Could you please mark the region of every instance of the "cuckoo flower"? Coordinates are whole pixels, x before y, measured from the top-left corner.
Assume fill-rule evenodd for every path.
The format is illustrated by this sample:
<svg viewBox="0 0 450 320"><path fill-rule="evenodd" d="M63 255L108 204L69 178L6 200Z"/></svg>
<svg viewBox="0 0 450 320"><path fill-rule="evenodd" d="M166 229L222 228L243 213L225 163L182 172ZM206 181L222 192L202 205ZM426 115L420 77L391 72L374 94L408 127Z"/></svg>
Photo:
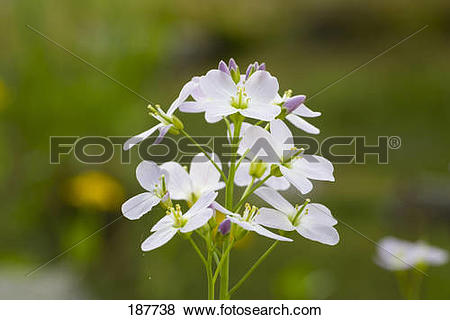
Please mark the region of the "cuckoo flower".
<svg viewBox="0 0 450 320"><path fill-rule="evenodd" d="M184 128L182 122L173 114L185 101L188 97L195 90L196 86L195 82L190 81L183 87L178 97L172 103L167 112L164 112L159 105L154 106L150 105L148 107L151 116L156 119L159 123L151 128L127 140L124 145L124 150L128 150L150 136L156 131L160 131L158 137L155 139L154 144L159 144L167 133L172 129L176 133L180 133L177 131Z"/></svg>
<svg viewBox="0 0 450 320"><path fill-rule="evenodd" d="M200 197L196 203L184 214L182 213L179 205L169 208L167 215L156 223L151 230L152 234L142 243L141 248L144 251L149 251L157 248L168 242L178 231L182 233L189 233L205 225L212 216L214 211L209 207L217 196L217 192L209 192Z"/></svg>
<svg viewBox="0 0 450 320"><path fill-rule="evenodd" d="M309 203L308 199L301 205L293 206L276 191L267 187L262 187L254 192L257 195L275 208L261 208L260 213L255 220L258 223L267 227L274 228L286 231L296 231L305 238L322 243L330 245L336 245L339 241L339 235L334 227L337 223L328 208L321 204L315 203Z"/></svg>
<svg viewBox="0 0 450 320"><path fill-rule="evenodd" d="M420 265L440 265L445 264L448 260L448 255L446 251L429 245L421 241L415 242L411 242L394 238L395 237L386 237L379 241L378 246L377 255L374 261L380 266L389 270L405 270Z"/></svg>
<svg viewBox="0 0 450 320"><path fill-rule="evenodd" d="M261 225L256 220L260 212L255 206L252 207L247 203L244 210L243 215L231 212L216 202L214 202L211 207L221 212L227 216L226 219L246 230L249 231L255 232L263 236L277 240L282 241L292 241L292 239L284 237L280 235L274 233L268 230Z"/></svg>
<svg viewBox="0 0 450 320"><path fill-rule="evenodd" d="M292 134L288 127L281 120L277 119L270 122L270 132L258 126L249 127L245 132L238 151L241 155L247 151L247 155L253 159L258 159L264 162L272 164L271 173L276 176L283 177L303 194L308 193L312 188L312 184L309 179L317 180L334 181L332 164L326 159L320 156L302 154L303 150L294 148Z"/></svg>
<svg viewBox="0 0 450 320"><path fill-rule="evenodd" d="M300 129L308 133L313 134L319 134L320 130L303 119L302 117L307 117L311 118L320 116L322 114L319 112L315 112L306 107L304 103L306 96L302 95L291 96L292 92L291 90L287 90L282 97L278 95L274 102L282 107L282 112L278 118L288 120L291 124Z"/></svg>
<svg viewBox="0 0 450 320"><path fill-rule="evenodd" d="M153 162L149 161L142 161L138 166L136 170L136 176L138 181L143 188L147 190L147 192L141 193L127 200L122 206L122 212L124 216L131 220L135 220L138 219L148 212L156 205L161 202L165 205L170 205L170 200L166 185L169 180L167 171L160 168Z"/></svg>
<svg viewBox="0 0 450 320"><path fill-rule="evenodd" d="M225 116L238 113L245 117L267 121L273 120L280 112L281 108L273 103L278 91L279 86L277 79L264 70L257 70L246 79L238 74L239 70L237 66L231 64L229 73L223 68L216 70L211 70L204 76L200 77L199 82L199 91L202 94L195 99L199 106L198 110L204 110L206 121L212 123L219 121Z"/></svg>
<svg viewBox="0 0 450 320"><path fill-rule="evenodd" d="M213 191L223 188L226 185L220 181L220 174L206 156L200 153L193 157L190 168L189 173L179 164L175 162L168 162L161 165L161 167L169 173L170 179L168 183L168 189L172 199L181 200L185 200L191 205L204 194ZM214 154L213 158L219 167L222 167L218 156Z"/></svg>
<svg viewBox="0 0 450 320"><path fill-rule="evenodd" d="M236 171L234 183L237 185L242 187L247 186L252 182L252 178L256 178L254 182L258 182L259 180L264 179L270 174L270 170L269 166L265 163L260 161L252 161L246 158L241 161ZM289 188L290 184L285 178L272 176L265 181L265 184L275 189L280 190L285 190ZM252 127L252 125L246 122L242 122L239 138L242 138L244 132L250 127ZM231 124L231 133L234 129L234 124ZM230 141L230 137L227 131L228 140Z"/></svg>

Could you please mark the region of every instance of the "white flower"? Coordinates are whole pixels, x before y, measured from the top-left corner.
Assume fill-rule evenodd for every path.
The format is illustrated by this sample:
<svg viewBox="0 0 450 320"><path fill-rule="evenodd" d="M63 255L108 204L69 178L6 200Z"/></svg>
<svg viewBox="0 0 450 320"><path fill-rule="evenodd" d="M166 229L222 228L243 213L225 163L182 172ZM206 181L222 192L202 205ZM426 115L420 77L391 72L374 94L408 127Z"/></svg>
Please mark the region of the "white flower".
<svg viewBox="0 0 450 320"><path fill-rule="evenodd" d="M243 159L240 164L235 173L234 183L239 186L247 186L252 182L252 177L249 173L251 162L247 159ZM265 182L265 184L277 190L285 190L289 188L290 184L287 180L282 177L278 177L272 176ZM246 129L253 126L250 123L244 122L241 124L241 128L239 138L241 138ZM265 178L269 175L270 171L270 167L269 165L263 175L259 179L255 179L255 182ZM232 123L230 127L232 133L234 129L234 124ZM228 130L227 132L227 137L230 142L230 138Z"/></svg>
<svg viewBox="0 0 450 320"><path fill-rule="evenodd" d="M292 239L281 236L270 231L261 226L256 220L259 214L259 210L255 207L250 207L250 205L246 203L245 209L243 215L239 215L228 210L216 202L215 201L212 205L213 208L221 212L227 216L226 220L227 219L236 224L246 230L255 232L266 237L281 241L292 241Z"/></svg>
<svg viewBox="0 0 450 320"><path fill-rule="evenodd" d="M421 264L428 265L440 265L445 264L448 260L448 255L446 251L435 247L430 246L421 241L415 242L411 242L391 237L385 237L379 241L378 245L377 254L375 261L379 266L389 270L406 270Z"/></svg>
<svg viewBox="0 0 450 320"><path fill-rule="evenodd" d="M255 191L255 194L273 206L276 209L266 208L261 208L258 216L254 221L267 227L288 231L296 230L299 234L308 239L333 246L339 242L339 235L334 227L338 222L334 219L329 209L323 205L318 203L309 203L308 199L303 205L293 206L276 191L266 187L262 187Z"/></svg>
<svg viewBox="0 0 450 320"><path fill-rule="evenodd" d="M177 200L185 200L192 204L205 193L223 188L226 185L220 181L220 174L211 162L203 154L199 153L192 159L189 173L179 164L175 162L168 162L161 165L161 168L166 170L169 173L170 179L168 184L168 188L171 198ZM213 158L219 167L222 167L219 158L214 153Z"/></svg>
<svg viewBox="0 0 450 320"><path fill-rule="evenodd" d="M290 90L284 94L283 98L277 94L275 101L276 104L282 105L283 109L286 113L285 119L287 120L296 127L308 133L313 134L319 134L320 130L300 117L307 117L311 118L320 116L322 114L319 112L315 112L306 107L304 103L306 96L302 95L290 96Z"/></svg>
<svg viewBox="0 0 450 320"><path fill-rule="evenodd" d="M156 223L151 230L151 232L155 232L147 238L141 245L141 249L144 251L149 251L159 247L166 243L179 231L183 233L188 233L205 225L212 216L215 211L209 207L217 196L217 192L210 192L205 194L200 198L197 201L185 214L182 213L179 205L172 207L167 211L167 215Z"/></svg>
<svg viewBox="0 0 450 320"><path fill-rule="evenodd" d="M164 201L166 196L168 197L166 185L169 180L167 171L160 169L154 162L148 161L142 161L138 166L136 170L136 177L141 186L148 191L137 195L131 198L124 203L121 208L123 215L129 219L134 220L138 219L148 212L162 200Z"/></svg>
<svg viewBox="0 0 450 320"><path fill-rule="evenodd" d="M251 150L246 154L252 159L257 158L269 164L274 164L278 166L280 176L282 176L291 184L304 194L312 190L312 184L309 179L317 180L334 181L333 170L333 165L326 159L320 156L301 154L302 150L294 149L292 133L283 121L277 119L270 122L270 133L259 126L252 126L246 129L242 140L239 147L238 153L243 154L247 149Z"/></svg>
<svg viewBox="0 0 450 320"><path fill-rule="evenodd" d="M184 85L179 95L173 102L166 113L157 105L154 107L150 105L148 107L151 112L150 113L159 123L151 128L139 134L128 139L124 144L124 150L128 150L132 147L136 145L150 136L157 130L159 130L159 136L155 139L154 144L159 144L170 129L170 128L174 127L174 121L179 121L173 114L185 101L193 92L197 86L193 81L190 81Z"/></svg>
<svg viewBox="0 0 450 320"><path fill-rule="evenodd" d="M239 113L245 117L267 121L273 120L280 113L281 108L273 103L276 97L279 87L277 79L268 72L263 70L259 70L255 72L246 80L245 75L241 76L239 82L235 83L229 73L219 70L210 70L206 75L198 78L198 95L193 97L199 106L196 108L191 104L191 110L205 111L205 118L207 122L213 123L219 121L224 117L235 113ZM190 110L185 104L182 110Z"/></svg>

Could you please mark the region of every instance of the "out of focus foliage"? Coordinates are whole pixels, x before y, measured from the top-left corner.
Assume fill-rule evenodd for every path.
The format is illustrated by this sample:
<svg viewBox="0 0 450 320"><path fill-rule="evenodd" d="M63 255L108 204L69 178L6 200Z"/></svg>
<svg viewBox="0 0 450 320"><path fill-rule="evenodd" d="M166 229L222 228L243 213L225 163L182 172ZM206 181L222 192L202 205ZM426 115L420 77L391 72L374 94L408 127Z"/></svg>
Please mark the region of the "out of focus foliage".
<svg viewBox="0 0 450 320"><path fill-rule="evenodd" d="M393 276L373 263L374 245L344 224L353 227L372 240L391 235L412 240L422 238L439 247L450 249L449 227L450 213L449 139L450 101L450 2L442 0L419 2L382 0L374 2L348 1L209 1L205 0L149 1L60 1L2 0L0 14L0 213L0 297L167 298L203 298L205 285L200 262L186 242L175 241L149 254L140 253L139 245L154 221L164 213L157 211L138 221L119 220L94 235L95 231L119 217L121 200L140 191L134 172L138 159L134 150L131 164L120 164L120 146L111 162L95 165L82 164L71 154L62 157L60 164L49 165L49 136L124 136L140 132L154 123L146 114L147 103L27 28L27 24L44 33L149 99L166 107L190 77L214 67L220 59L235 58L242 68L254 60L265 61L270 71L279 77L281 88L311 96L427 24L424 30L313 98L307 104L324 115L312 122L323 130L318 139L336 135L366 136L368 143L376 143L378 136L400 136L402 148L390 151L388 165L379 165L374 156L368 156L366 164L336 164L336 183L317 183L310 197L326 204L342 222L338 226L342 241L335 247L325 246L297 237L294 243L281 246L241 289L235 298L333 298L337 299L398 298ZM232 257L232 281L236 280L269 244L264 238L252 237L241 244ZM424 298L450 298L450 265L430 270L422 293ZM200 115L183 116L186 128L193 134L224 135L223 126L204 125ZM89 236L75 248L26 278L25 274Z"/></svg>

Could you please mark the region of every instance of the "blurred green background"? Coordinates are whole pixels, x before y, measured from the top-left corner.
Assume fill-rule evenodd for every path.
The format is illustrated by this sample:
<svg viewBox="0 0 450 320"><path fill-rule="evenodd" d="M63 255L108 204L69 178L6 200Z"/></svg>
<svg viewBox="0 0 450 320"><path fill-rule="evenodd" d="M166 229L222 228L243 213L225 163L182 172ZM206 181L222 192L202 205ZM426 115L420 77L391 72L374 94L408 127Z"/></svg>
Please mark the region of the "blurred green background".
<svg viewBox="0 0 450 320"><path fill-rule="evenodd" d="M0 14L0 214L0 298L191 299L206 298L206 283L201 263L188 243L178 239L151 253L143 254L138 247L153 223L163 213L155 212L138 221L119 220L27 277L28 273L120 216L120 203L141 190L133 175L139 159L134 149L132 164L121 164L118 154L106 164L83 165L71 154L63 157L60 165L49 165L49 136L121 136L139 133L155 123L146 113L146 103L25 27L29 24L153 101L167 107L190 78L216 67L219 60L234 57L242 69L255 60L265 61L271 73L279 78L281 89L312 95L425 25L429 27L311 100L308 106L324 115L310 122L321 128L320 140L333 135L365 135L370 143L376 143L378 136L398 136L402 138L402 148L390 152L389 165L379 165L375 156L368 156L366 164L335 165L336 183L317 183L310 197L328 206L335 216L375 241L388 234L410 240L423 239L441 248L449 250L450 192L449 160L450 2L442 0L421 2L399 1L210 1L205 0L149 1L55 1L2 0ZM244 299L399 299L394 276L373 263L374 245L342 224L337 225L342 241L334 248L297 237L294 243L280 246L254 274L234 297ZM234 251L231 260L231 282L236 281L271 242L267 239L252 235ZM430 269L421 296L428 299L450 298L450 268L450 264ZM181 117L192 134L220 135L225 132L222 125L205 125L202 114Z"/></svg>

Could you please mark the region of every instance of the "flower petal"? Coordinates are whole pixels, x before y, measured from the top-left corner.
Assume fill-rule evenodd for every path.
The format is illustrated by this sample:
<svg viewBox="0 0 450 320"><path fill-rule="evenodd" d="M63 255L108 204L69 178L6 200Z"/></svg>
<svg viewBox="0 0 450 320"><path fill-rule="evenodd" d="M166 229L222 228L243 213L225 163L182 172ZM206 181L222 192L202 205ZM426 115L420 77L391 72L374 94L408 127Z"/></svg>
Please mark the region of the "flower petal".
<svg viewBox="0 0 450 320"><path fill-rule="evenodd" d="M230 211L218 203L218 202L215 201L211 203L210 207L215 210L220 212L228 216L236 217L240 217L240 215L236 213L234 213Z"/></svg>
<svg viewBox="0 0 450 320"><path fill-rule="evenodd" d="M160 199L149 192L144 192L133 197L129 199L124 203L122 205L121 210L124 216L130 220L134 220L138 219L151 210L155 205L159 203Z"/></svg>
<svg viewBox="0 0 450 320"><path fill-rule="evenodd" d="M246 117L264 121L270 121L274 120L276 116L280 113L281 109L280 107L269 103L263 103L254 101L250 101L246 109L239 109L239 111L242 115Z"/></svg>
<svg viewBox="0 0 450 320"><path fill-rule="evenodd" d="M141 249L144 251L150 251L159 247L160 247L168 242L177 233L177 229L171 227L167 227L169 228L159 230L148 237L141 245Z"/></svg>
<svg viewBox="0 0 450 320"><path fill-rule="evenodd" d="M280 166L280 169L284 177L295 187L303 194L305 194L311 191L313 186L311 182L301 173L293 169L289 169L283 166Z"/></svg>
<svg viewBox="0 0 450 320"><path fill-rule="evenodd" d="M230 100L231 96L235 95L237 91L235 84L229 75L221 71L217 70L210 70L205 76L200 78L199 82L200 88L205 95L207 97L212 100L222 100L226 101Z"/></svg>
<svg viewBox="0 0 450 320"><path fill-rule="evenodd" d="M219 193L215 192L211 191L202 195L186 213L183 217L189 218L193 216L204 209L210 206L213 201L214 201L218 194Z"/></svg>
<svg viewBox="0 0 450 320"><path fill-rule="evenodd" d="M266 227L273 228L286 231L291 231L295 229L295 228L290 221L287 215L281 212L274 209L268 208L261 208L259 212L254 221L256 223L262 225Z"/></svg>
<svg viewBox="0 0 450 320"><path fill-rule="evenodd" d="M283 154L283 150L281 144L278 143L269 132L258 126L250 126L245 132L243 138L240 143L238 153L244 154L247 149L251 149L247 154L248 158L253 160L255 157L267 163L279 163L280 159Z"/></svg>
<svg viewBox="0 0 450 320"><path fill-rule="evenodd" d="M175 222L174 219L173 215L166 215L162 218L152 227L151 232L159 231L167 228L173 226L174 222Z"/></svg>
<svg viewBox="0 0 450 320"><path fill-rule="evenodd" d="M175 162L171 161L172 162L167 162L161 165L161 168L166 170L169 174L169 180L167 185L169 192L171 198L177 200L189 200L193 192L191 181L190 177L186 170L179 164Z"/></svg>
<svg viewBox="0 0 450 320"><path fill-rule="evenodd" d="M136 167L136 176L138 181L143 188L149 191L155 190L155 185L160 183L160 178L163 174L163 171L159 168L157 164L151 161L143 161Z"/></svg>
<svg viewBox="0 0 450 320"><path fill-rule="evenodd" d="M287 114L286 119L290 122L296 127L308 133L313 134L319 134L320 130L303 119L297 115L295 114Z"/></svg>
<svg viewBox="0 0 450 320"><path fill-rule="evenodd" d="M125 142L123 148L124 150L128 150L132 147L136 145L151 135L158 129L162 126L164 125L160 123L145 131L137 135L132 137Z"/></svg>
<svg viewBox="0 0 450 320"><path fill-rule="evenodd" d="M304 117L317 117L321 115L321 112L316 112L311 110L303 104L301 104L298 108L291 112L294 114Z"/></svg>
<svg viewBox="0 0 450 320"><path fill-rule="evenodd" d="M308 210L308 214L303 216L301 220L302 223L321 224L331 226L337 225L337 220L333 217L330 210L325 206L321 204L317 203L310 203L304 208Z"/></svg>
<svg viewBox="0 0 450 320"><path fill-rule="evenodd" d="M271 76L269 72L260 70L252 74L249 79L245 83L245 88L246 92L250 98L254 101L265 102L271 102L275 98L277 94L279 89L279 85L277 80L275 77Z"/></svg>
<svg viewBox="0 0 450 320"><path fill-rule="evenodd" d="M197 113L204 112L205 110L201 103L200 103L196 101L186 101L179 105L180 112L181 111L185 113Z"/></svg>
<svg viewBox="0 0 450 320"><path fill-rule="evenodd" d="M186 224L179 230L184 233L190 232L205 225L212 216L214 212L212 208L207 208L200 211L197 211L195 215L193 215L188 219Z"/></svg>
<svg viewBox="0 0 450 320"><path fill-rule="evenodd" d="M300 172L305 176L311 179L318 180L331 181L335 181L333 174L334 169L332 163L324 157L313 155L302 155L302 157L296 160L292 163L293 169Z"/></svg>
<svg viewBox="0 0 450 320"><path fill-rule="evenodd" d="M276 191L270 188L266 187L261 187L255 191L255 194L275 208L287 215L295 214L296 212L295 208L285 199Z"/></svg>
<svg viewBox="0 0 450 320"><path fill-rule="evenodd" d="M255 227L253 231L257 233L266 237L281 241L286 241L290 242L293 241L292 239L276 234L270 231L259 225L255 225Z"/></svg>
<svg viewBox="0 0 450 320"><path fill-rule="evenodd" d="M181 90L179 95L174 101L169 108L166 115L171 116L175 112L177 108L179 108L182 103L196 90L199 85L198 81L197 81L193 79L192 80L186 83Z"/></svg>
<svg viewBox="0 0 450 320"><path fill-rule="evenodd" d="M283 150L290 151L294 146L293 142L294 144L292 133L287 126L282 120L277 119L270 122L270 130L271 134L275 140L279 142L283 147Z"/></svg>
<svg viewBox="0 0 450 320"><path fill-rule="evenodd" d="M240 137L242 137L245 132L248 128L252 126L251 124L246 122L242 122L240 131L239 136ZM230 126L231 133L234 134L234 123L231 123ZM227 136L229 142L230 140L230 135L227 129Z"/></svg>
<svg viewBox="0 0 450 320"><path fill-rule="evenodd" d="M219 121L225 116L236 113L238 110L232 107L231 106L228 101L208 101L210 102L206 102L202 103L202 108L204 108L205 112L205 118L208 123L214 123Z"/></svg>
<svg viewBox="0 0 450 320"><path fill-rule="evenodd" d="M276 190L286 190L290 187L290 183L283 177L273 177L275 176L271 177L265 182L265 186L266 185Z"/></svg>
<svg viewBox="0 0 450 320"><path fill-rule="evenodd" d="M222 186L219 184L220 178L220 174L212 163L208 159L204 154L200 153L193 157L190 168L190 172L189 174L191 179L193 190L196 194L202 194L209 191L213 191L218 189ZM221 168L221 163L219 158L216 154L210 155L215 163Z"/></svg>
<svg viewBox="0 0 450 320"><path fill-rule="evenodd" d="M155 139L154 144L160 144L164 137L172 126L174 125L170 124L169 125L163 126L159 128L159 134L157 138Z"/></svg>
<svg viewBox="0 0 450 320"><path fill-rule="evenodd" d="M296 229L299 234L308 239L329 245L336 245L339 241L339 235L335 228L331 226L324 225L320 224L312 224L304 225L301 223Z"/></svg>
<svg viewBox="0 0 450 320"><path fill-rule="evenodd" d="M239 186L246 186L250 184L252 180L252 178L249 173L250 166L250 162L243 160L240 165L237 169L235 173L235 176L234 183Z"/></svg>
<svg viewBox="0 0 450 320"><path fill-rule="evenodd" d="M255 229L255 225L250 223L251 222L243 221L240 218L240 216L228 215L228 219L232 222L238 225L244 229L250 231L254 231Z"/></svg>

